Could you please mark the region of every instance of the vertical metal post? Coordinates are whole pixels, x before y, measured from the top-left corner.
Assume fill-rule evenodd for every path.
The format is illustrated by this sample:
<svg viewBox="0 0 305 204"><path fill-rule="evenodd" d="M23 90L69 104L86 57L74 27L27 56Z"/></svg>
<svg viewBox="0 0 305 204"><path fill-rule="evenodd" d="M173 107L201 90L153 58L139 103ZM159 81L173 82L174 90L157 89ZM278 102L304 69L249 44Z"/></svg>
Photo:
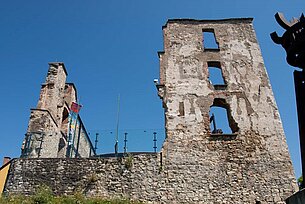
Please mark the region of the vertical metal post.
<svg viewBox="0 0 305 204"><path fill-rule="evenodd" d="M82 123L80 119L80 122L78 132L77 147L75 153L75 158L79 157L79 146L80 142L81 132L83 124Z"/></svg>
<svg viewBox="0 0 305 204"><path fill-rule="evenodd" d="M119 121L120 105L120 93L118 96L118 105L117 118L117 122L116 133L115 144L114 149L115 147L115 156L118 157L118 136L119 132L118 134L119 130Z"/></svg>
<svg viewBox="0 0 305 204"><path fill-rule="evenodd" d="M129 134L125 132L124 135L124 157L126 155L127 151L127 134Z"/></svg>
<svg viewBox="0 0 305 204"><path fill-rule="evenodd" d="M305 187L304 183L305 165L305 71L296 71L295 69L294 74L295 90L296 96L296 100L298 116L299 131L300 145L301 155L302 167L302 171L303 181L301 184L301 188Z"/></svg>
<svg viewBox="0 0 305 204"><path fill-rule="evenodd" d="M161 170L163 167L163 156L161 151L160 153L160 164Z"/></svg>
<svg viewBox="0 0 305 204"><path fill-rule="evenodd" d="M153 139L154 145L153 149L154 147L154 153L156 153L157 147L156 141L157 143L156 134L158 133L154 132L153 131L154 138Z"/></svg>
<svg viewBox="0 0 305 204"><path fill-rule="evenodd" d="M77 128L80 124L79 116L77 113L75 126L74 130L74 134L72 140L71 147L70 145L71 150L70 148L70 153L69 158L72 158L73 156L73 150L75 154L76 153L75 142L75 140Z"/></svg>
<svg viewBox="0 0 305 204"><path fill-rule="evenodd" d="M99 133L96 133L95 143L95 147L94 148L95 152L97 152L98 147L97 149L98 139Z"/></svg>
<svg viewBox="0 0 305 204"><path fill-rule="evenodd" d="M26 133L26 141L25 146L24 157L28 158L27 157L29 156L31 144L32 137L32 133Z"/></svg>
<svg viewBox="0 0 305 204"><path fill-rule="evenodd" d="M212 115L213 128L213 130L214 128L213 133L216 133L217 132L216 121L215 116L213 113Z"/></svg>

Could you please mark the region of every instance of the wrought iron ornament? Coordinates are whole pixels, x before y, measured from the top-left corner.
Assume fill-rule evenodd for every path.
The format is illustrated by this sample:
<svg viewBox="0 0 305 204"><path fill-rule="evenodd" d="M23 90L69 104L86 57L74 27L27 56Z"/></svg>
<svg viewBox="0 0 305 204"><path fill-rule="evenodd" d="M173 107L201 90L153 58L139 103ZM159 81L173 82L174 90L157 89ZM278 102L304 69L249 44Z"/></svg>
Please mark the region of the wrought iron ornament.
<svg viewBox="0 0 305 204"><path fill-rule="evenodd" d="M301 14L301 15L300 19L294 18L289 22L286 20L282 13L276 13L275 18L279 25L285 29L286 30L282 37L279 37L277 33L275 32L274 32L270 34L272 39L276 44L280 44L285 50L287 55L286 59L289 65L300 68L305 69L305 19L304 14Z"/></svg>

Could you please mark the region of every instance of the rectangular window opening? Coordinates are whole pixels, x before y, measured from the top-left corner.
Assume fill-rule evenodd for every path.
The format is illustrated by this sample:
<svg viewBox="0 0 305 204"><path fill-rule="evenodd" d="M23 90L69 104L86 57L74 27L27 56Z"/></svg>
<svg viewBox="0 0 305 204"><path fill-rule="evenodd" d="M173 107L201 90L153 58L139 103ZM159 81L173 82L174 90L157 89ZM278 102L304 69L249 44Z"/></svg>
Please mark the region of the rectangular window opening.
<svg viewBox="0 0 305 204"><path fill-rule="evenodd" d="M203 47L205 51L219 51L219 46L215 36L214 29L203 29Z"/></svg>
<svg viewBox="0 0 305 204"><path fill-rule="evenodd" d="M226 88L226 86L227 86L223 76L221 67L220 62L214 62L210 61L209 63L208 61L208 67L209 75L208 77L210 82L214 87L217 90L222 90Z"/></svg>

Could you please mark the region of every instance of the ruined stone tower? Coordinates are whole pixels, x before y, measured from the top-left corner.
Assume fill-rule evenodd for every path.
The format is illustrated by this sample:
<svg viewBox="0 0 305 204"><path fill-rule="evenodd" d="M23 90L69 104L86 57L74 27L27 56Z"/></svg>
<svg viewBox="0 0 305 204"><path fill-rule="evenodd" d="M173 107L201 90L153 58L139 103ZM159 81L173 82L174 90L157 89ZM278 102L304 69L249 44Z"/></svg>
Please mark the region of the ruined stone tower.
<svg viewBox="0 0 305 204"><path fill-rule="evenodd" d="M281 121L253 28L251 18L243 19L209 20L169 20L163 28L164 42L164 52L159 52L160 62L160 83L157 87L165 109L166 128L167 136L162 150L164 165L168 179L174 183L170 192L171 199L183 202L193 202L197 201L215 203L276 203L282 201L295 191L297 187ZM225 134L217 130L210 129L211 118L209 114L212 106L222 107L226 110L230 127L232 132ZM221 85L211 83L209 67L215 67L220 69L225 83ZM206 31L214 35L218 46L213 48L206 47L203 35ZM196 200L188 198L184 195L196 195Z"/></svg>
<svg viewBox="0 0 305 204"><path fill-rule="evenodd" d="M68 135L69 115L71 104L77 101L77 93L74 84L70 83L66 83L67 72L64 63L58 62L49 63L49 69L47 75L45 84L42 84L39 101L38 100L37 108L31 110L30 119L27 132L23 143L21 157L32 158L40 157L45 158L49 158L66 157L68 142ZM72 138L73 142L72 146L74 150L74 156L67 156L70 157L88 157L93 154L93 148L80 117L78 117L78 125L76 128L76 137Z"/></svg>

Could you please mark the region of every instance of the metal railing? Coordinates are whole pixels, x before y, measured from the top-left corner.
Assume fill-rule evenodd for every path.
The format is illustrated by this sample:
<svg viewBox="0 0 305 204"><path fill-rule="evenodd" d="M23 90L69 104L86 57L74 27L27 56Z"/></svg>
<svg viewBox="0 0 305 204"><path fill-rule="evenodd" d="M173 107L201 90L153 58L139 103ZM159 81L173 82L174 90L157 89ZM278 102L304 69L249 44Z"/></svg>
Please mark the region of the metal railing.
<svg viewBox="0 0 305 204"><path fill-rule="evenodd" d="M40 157L42 147L43 141L44 143L44 138L46 134L45 132L29 132L25 134L25 138L24 143L22 146L21 158L22 157L28 157L31 153L32 155L32 151L35 151L35 154L37 154L37 157Z"/></svg>
<svg viewBox="0 0 305 204"><path fill-rule="evenodd" d="M141 152L152 152L152 153L160 151L165 138L165 129L123 129L118 132L118 153ZM116 129L111 129L109 130L94 130L88 131L95 150L97 155L106 154L110 154L115 153L116 136Z"/></svg>

